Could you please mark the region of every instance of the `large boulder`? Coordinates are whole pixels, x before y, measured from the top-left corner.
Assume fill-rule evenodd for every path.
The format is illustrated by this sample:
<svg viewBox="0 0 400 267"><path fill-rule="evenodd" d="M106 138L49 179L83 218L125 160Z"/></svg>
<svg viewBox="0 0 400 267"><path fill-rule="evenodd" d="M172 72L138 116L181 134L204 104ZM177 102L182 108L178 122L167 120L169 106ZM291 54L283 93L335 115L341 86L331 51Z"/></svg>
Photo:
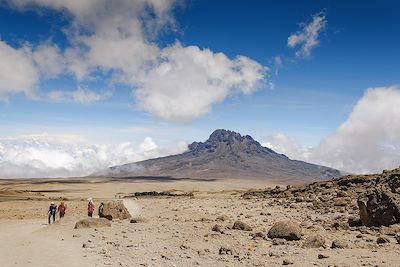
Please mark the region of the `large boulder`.
<svg viewBox="0 0 400 267"><path fill-rule="evenodd" d="M299 224L295 222L289 221L282 221L275 223L269 231L267 235L270 239L277 238L282 238L288 240L297 240L301 239L301 229Z"/></svg>
<svg viewBox="0 0 400 267"><path fill-rule="evenodd" d="M124 219L128 219L132 218L132 217L128 210L124 205L122 201L118 201L114 200L113 201L109 201L105 203L104 204L102 217L106 218L110 220L118 219L122 220Z"/></svg>
<svg viewBox="0 0 400 267"><path fill-rule="evenodd" d="M85 218L87 219L83 219L77 222L76 223L74 228L76 229L89 228L109 227L111 226L111 225L110 221L104 218Z"/></svg>
<svg viewBox="0 0 400 267"><path fill-rule="evenodd" d="M399 197L392 193L387 190L375 190L359 197L357 202L359 208L360 218L364 226L386 226L391 225L396 223L400 223L400 202Z"/></svg>

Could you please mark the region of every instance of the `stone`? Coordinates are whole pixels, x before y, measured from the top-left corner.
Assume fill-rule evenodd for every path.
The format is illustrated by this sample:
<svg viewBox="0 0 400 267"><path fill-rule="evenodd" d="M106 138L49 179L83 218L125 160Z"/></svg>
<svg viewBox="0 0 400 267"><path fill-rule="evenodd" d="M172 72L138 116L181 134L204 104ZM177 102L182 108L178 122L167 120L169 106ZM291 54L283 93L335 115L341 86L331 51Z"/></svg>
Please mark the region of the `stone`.
<svg viewBox="0 0 400 267"><path fill-rule="evenodd" d="M387 237L383 236L379 236L376 241L378 245L379 244L390 243L390 241Z"/></svg>
<svg viewBox="0 0 400 267"><path fill-rule="evenodd" d="M359 208L360 218L364 226L386 226L391 225L396 223L400 223L400 200L392 193L386 190L377 190L364 194L359 197L357 202Z"/></svg>
<svg viewBox="0 0 400 267"><path fill-rule="evenodd" d="M398 232L395 236L395 238L398 244L400 244L400 235Z"/></svg>
<svg viewBox="0 0 400 267"><path fill-rule="evenodd" d="M272 239L275 238L282 238L289 241L294 240L300 240L301 238L301 232L302 232L300 227L299 224L291 221L281 221L276 223L272 226L272 227L268 232L267 236Z"/></svg>
<svg viewBox="0 0 400 267"><path fill-rule="evenodd" d="M322 259L329 258L329 256L327 255L322 254L318 254L318 259Z"/></svg>
<svg viewBox="0 0 400 267"><path fill-rule="evenodd" d="M288 242L284 239L280 238L275 238L272 240L272 244L275 245L284 245Z"/></svg>
<svg viewBox="0 0 400 267"><path fill-rule="evenodd" d="M223 231L220 225L217 224L212 227L212 231L219 232L219 233L223 233Z"/></svg>
<svg viewBox="0 0 400 267"><path fill-rule="evenodd" d="M77 222L76 223L74 228L76 229L89 228L109 227L111 227L111 225L110 221L104 218L85 218L87 219L83 219Z"/></svg>
<svg viewBox="0 0 400 267"><path fill-rule="evenodd" d="M106 218L109 220L113 220L118 219L122 220L125 219L129 219L132 217L128 210L124 205L122 201L118 201L114 200L112 201L104 202L103 213L102 217Z"/></svg>
<svg viewBox="0 0 400 267"><path fill-rule="evenodd" d="M348 248L348 242L343 240L334 240L332 243L331 248L337 248L341 249Z"/></svg>
<svg viewBox="0 0 400 267"><path fill-rule="evenodd" d="M310 236L305 240L304 247L309 248L314 248L325 247L325 238L320 235L312 235L314 236Z"/></svg>
<svg viewBox="0 0 400 267"><path fill-rule="evenodd" d="M233 225L232 229L239 230L248 231L252 231L252 227L249 225L241 221L235 221L235 223Z"/></svg>
<svg viewBox="0 0 400 267"><path fill-rule="evenodd" d="M293 263L293 262L287 259L284 259L282 265L292 265Z"/></svg>

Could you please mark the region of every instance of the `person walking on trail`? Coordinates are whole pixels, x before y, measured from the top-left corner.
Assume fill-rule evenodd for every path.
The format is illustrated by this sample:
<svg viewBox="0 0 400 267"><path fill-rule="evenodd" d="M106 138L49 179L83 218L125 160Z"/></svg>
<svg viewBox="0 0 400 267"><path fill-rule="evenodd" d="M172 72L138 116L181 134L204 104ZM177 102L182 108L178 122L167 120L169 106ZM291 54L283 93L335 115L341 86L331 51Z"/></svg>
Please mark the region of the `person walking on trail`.
<svg viewBox="0 0 400 267"><path fill-rule="evenodd" d="M89 217L93 217L94 205L93 201L91 198L89 201L87 211L88 209L88 215Z"/></svg>
<svg viewBox="0 0 400 267"><path fill-rule="evenodd" d="M104 209L104 202L101 202L101 203L98 209L98 214L100 218L104 217L103 213Z"/></svg>
<svg viewBox="0 0 400 267"><path fill-rule="evenodd" d="M51 224L51 217L53 217L53 223L55 222L55 218L57 210L57 205L53 202L52 201L49 207L48 214L48 223Z"/></svg>
<svg viewBox="0 0 400 267"><path fill-rule="evenodd" d="M63 218L66 212L67 207L65 203L63 202L62 201L58 207L58 210L60 219Z"/></svg>

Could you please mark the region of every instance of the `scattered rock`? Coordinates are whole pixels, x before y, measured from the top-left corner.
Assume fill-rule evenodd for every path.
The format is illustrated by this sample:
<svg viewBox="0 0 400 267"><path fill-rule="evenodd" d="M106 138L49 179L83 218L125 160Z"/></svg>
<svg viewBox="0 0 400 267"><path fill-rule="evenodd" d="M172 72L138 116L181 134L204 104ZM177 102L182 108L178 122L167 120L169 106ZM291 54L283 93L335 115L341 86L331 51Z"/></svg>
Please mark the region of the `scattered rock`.
<svg viewBox="0 0 400 267"><path fill-rule="evenodd" d="M378 245L379 244L390 243L390 241L387 237L383 236L379 236L376 241Z"/></svg>
<svg viewBox="0 0 400 267"><path fill-rule="evenodd" d="M77 222L76 223L74 228L76 229L89 228L108 227L112 226L111 225L110 221L104 218L85 218L87 219L83 219Z"/></svg>
<svg viewBox="0 0 400 267"><path fill-rule="evenodd" d="M265 239L265 234L261 232L255 232L257 233L253 233L249 235L252 236L253 239Z"/></svg>
<svg viewBox="0 0 400 267"><path fill-rule="evenodd" d="M139 217L135 218L132 218L130 221L130 223L141 223L146 222L146 219L144 218Z"/></svg>
<svg viewBox="0 0 400 267"><path fill-rule="evenodd" d="M322 259L329 258L329 256L327 255L322 254L318 254L318 259Z"/></svg>
<svg viewBox="0 0 400 267"><path fill-rule="evenodd" d="M284 259L282 265L292 265L293 263L293 262L287 259Z"/></svg>
<svg viewBox="0 0 400 267"><path fill-rule="evenodd" d="M217 224L212 227L212 231L219 232L219 233L223 233L223 231L220 225Z"/></svg>
<svg viewBox="0 0 400 267"><path fill-rule="evenodd" d="M314 236L309 236L306 240L303 246L307 248L314 248L325 247L325 238L320 235L312 235Z"/></svg>
<svg viewBox="0 0 400 267"><path fill-rule="evenodd" d="M301 230L300 225L296 223L291 221L281 221L276 223L272 226L272 227L268 232L267 236L270 238L282 238L290 241L291 240L297 240L301 239Z"/></svg>
<svg viewBox="0 0 400 267"><path fill-rule="evenodd" d="M348 242L343 240L334 240L332 243L331 248L337 248L341 249L348 248Z"/></svg>
<svg viewBox="0 0 400 267"><path fill-rule="evenodd" d="M284 239L282 238L275 238L272 240L272 244L275 245L284 245L288 242Z"/></svg>
<svg viewBox="0 0 400 267"><path fill-rule="evenodd" d="M398 232L395 236L395 238L398 244L400 244L400 235Z"/></svg>
<svg viewBox="0 0 400 267"><path fill-rule="evenodd" d="M232 255L233 253L231 249L229 248L221 247L219 250L219 255Z"/></svg>
<svg viewBox="0 0 400 267"><path fill-rule="evenodd" d="M248 231L252 231L252 227L249 225L241 221L235 221L235 223L233 225L232 229L239 230Z"/></svg>

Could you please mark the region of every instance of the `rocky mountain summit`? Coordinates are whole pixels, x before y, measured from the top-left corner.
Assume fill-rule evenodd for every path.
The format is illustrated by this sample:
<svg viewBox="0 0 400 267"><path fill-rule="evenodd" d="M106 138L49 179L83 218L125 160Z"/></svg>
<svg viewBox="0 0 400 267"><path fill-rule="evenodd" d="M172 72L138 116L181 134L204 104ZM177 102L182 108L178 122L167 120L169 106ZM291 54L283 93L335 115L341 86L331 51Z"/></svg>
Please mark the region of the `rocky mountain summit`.
<svg viewBox="0 0 400 267"><path fill-rule="evenodd" d="M290 159L286 156L263 146L248 135L242 136L241 134L231 131L222 129L218 129L213 132L205 142L194 142L188 146L188 151L181 154L153 159L112 167L96 176L114 176L118 177L141 176L167 176L177 178L258 178L266 179L280 183L287 183L311 181L321 179L326 179L341 176L340 171L326 167Z"/></svg>

